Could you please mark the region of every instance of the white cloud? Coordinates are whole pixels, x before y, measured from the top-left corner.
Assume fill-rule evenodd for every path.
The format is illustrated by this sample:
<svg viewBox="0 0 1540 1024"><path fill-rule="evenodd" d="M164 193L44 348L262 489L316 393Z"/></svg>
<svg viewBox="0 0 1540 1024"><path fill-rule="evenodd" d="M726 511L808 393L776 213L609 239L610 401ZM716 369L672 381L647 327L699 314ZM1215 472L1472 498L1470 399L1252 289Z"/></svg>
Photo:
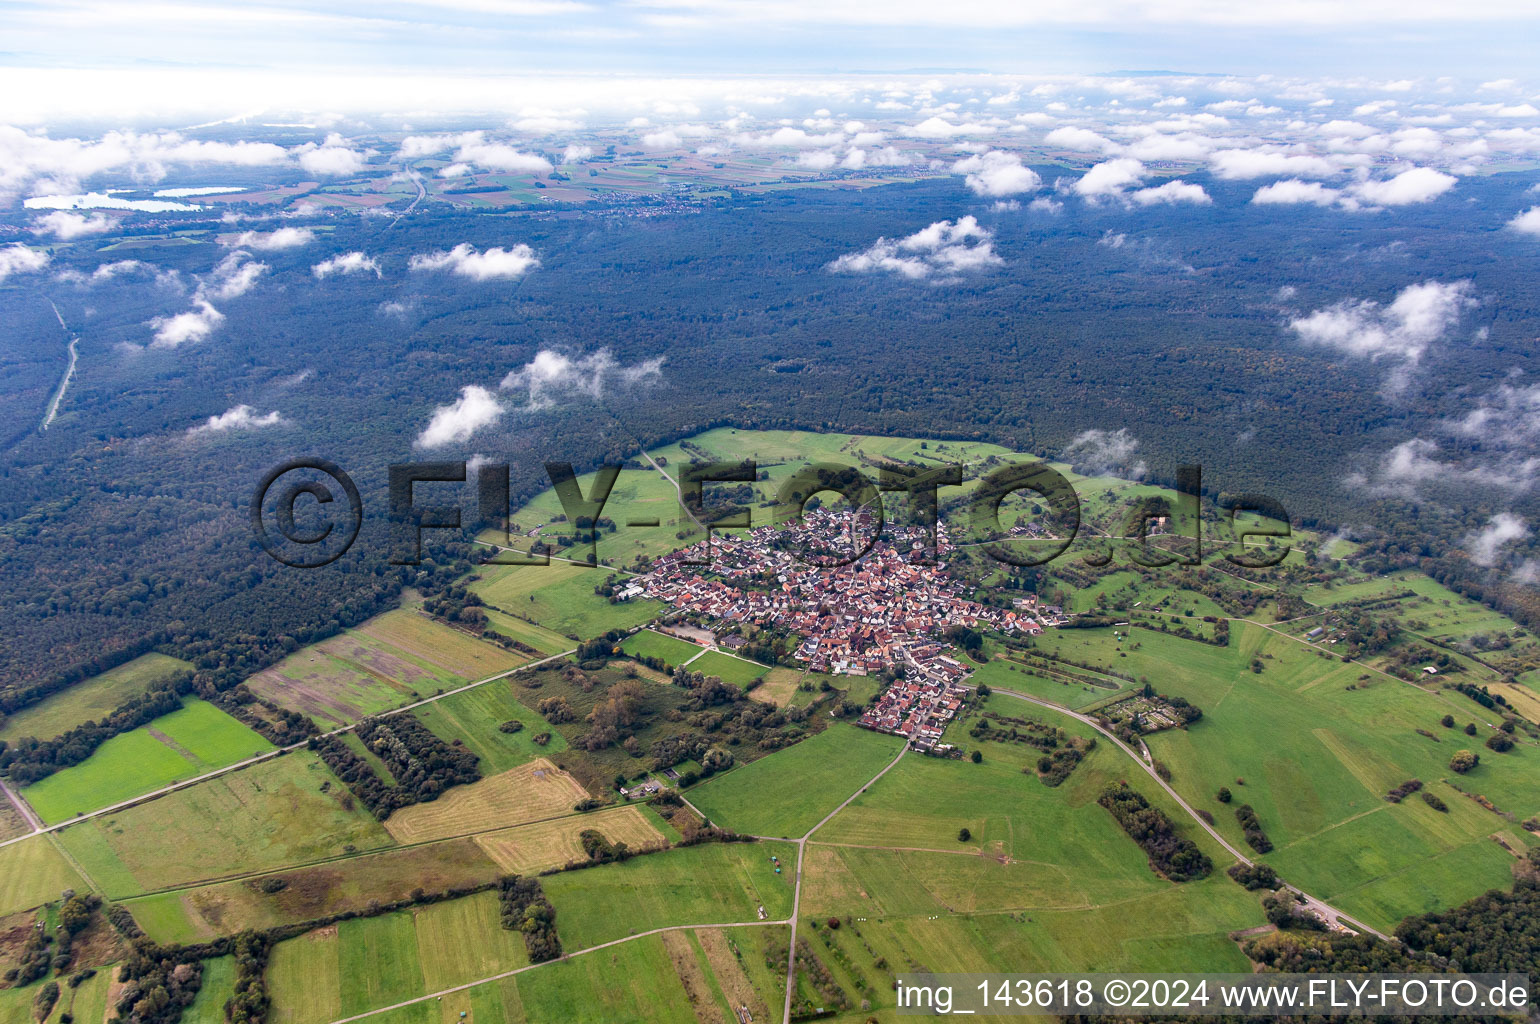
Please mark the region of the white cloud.
<svg viewBox="0 0 1540 1024"><path fill-rule="evenodd" d="M1082 152L1095 152L1110 154L1117 151L1119 147L1108 138L1092 130L1071 126L1064 126L1048 132L1044 138L1046 145Z"/></svg>
<svg viewBox="0 0 1540 1024"><path fill-rule="evenodd" d="M201 342L207 338L226 317L202 298L195 300L195 309L169 317L153 319L149 325L156 330L150 347L161 348L177 348L184 344Z"/></svg>
<svg viewBox="0 0 1540 1024"><path fill-rule="evenodd" d="M275 410L258 416L250 405L242 404L233 407L224 413L211 416L202 424L189 428L188 433L194 435L202 433L221 432L232 430L255 429L284 423L282 416Z"/></svg>
<svg viewBox="0 0 1540 1024"><path fill-rule="evenodd" d="M612 387L629 387L661 379L662 356L627 366L620 365L608 349L601 349L587 356L575 359L554 350L544 349L529 363L505 376L500 385L504 391L523 390L526 395L526 410L550 409L561 399L579 394L598 399Z"/></svg>
<svg viewBox="0 0 1540 1024"><path fill-rule="evenodd" d="M939 116L933 116L917 124L901 130L901 134L917 138L936 140L951 139L956 137L993 134L996 129L992 126L974 122L956 123Z"/></svg>
<svg viewBox="0 0 1540 1024"><path fill-rule="evenodd" d="M469 243L461 243L451 250L412 256L409 266L412 271L430 271L443 270L478 281L517 279L529 271L540 266L540 261L531 247L521 243L506 249L497 246L478 253Z"/></svg>
<svg viewBox="0 0 1540 1024"><path fill-rule="evenodd" d="M249 254L242 250L236 250L225 257L214 269L210 278L201 282L198 294L199 298L211 297L222 300L241 296L250 290L261 275L269 269L265 263L249 262Z"/></svg>
<svg viewBox="0 0 1540 1024"><path fill-rule="evenodd" d="M1456 177L1428 168L1419 167L1406 170L1385 181L1365 181L1352 186L1351 191L1362 200L1378 205L1395 206L1428 202L1452 188L1459 181Z"/></svg>
<svg viewBox="0 0 1540 1024"><path fill-rule="evenodd" d="M101 213L88 216L62 211L55 211L34 220L32 229L35 234L51 234L62 240L69 240L80 237L103 233L110 230L115 226L115 220Z"/></svg>
<svg viewBox="0 0 1540 1024"><path fill-rule="evenodd" d="M1540 235L1540 207L1532 207L1508 221L1506 227L1527 234Z"/></svg>
<svg viewBox="0 0 1540 1024"><path fill-rule="evenodd" d="M1290 178L1259 188L1253 196L1250 202L1260 205L1297 204L1310 204L1324 207L1333 205L1341 198L1338 190L1325 186L1318 182L1308 182L1295 178Z"/></svg>
<svg viewBox="0 0 1540 1024"><path fill-rule="evenodd" d="M309 143L294 150L301 167L310 174L325 177L336 177L357 174L365 168L369 153L352 150L340 134L331 133L321 145Z"/></svg>
<svg viewBox="0 0 1540 1024"><path fill-rule="evenodd" d="M1047 197L1040 197L1031 201L1028 205L1028 210L1046 213L1051 215L1059 213L1063 208L1062 203Z"/></svg>
<svg viewBox="0 0 1540 1024"><path fill-rule="evenodd" d="M1348 300L1291 321L1289 327L1304 341L1337 349L1351 355L1376 359L1388 357L1415 364L1431 345L1441 340L1457 323L1466 310L1476 305L1470 280L1446 283L1431 280L1404 288L1385 308L1371 300Z"/></svg>
<svg viewBox="0 0 1540 1024"><path fill-rule="evenodd" d="M1075 437L1063 452L1064 459L1072 465L1076 471L1089 476L1113 475L1134 480L1142 479L1147 473L1147 464L1135 455L1140 443L1125 427L1114 431L1091 429L1083 432Z"/></svg>
<svg viewBox="0 0 1540 1024"><path fill-rule="evenodd" d="M812 151L799 154L797 158L797 166L815 170L828 170L834 167L838 161L836 153L832 151Z"/></svg>
<svg viewBox="0 0 1540 1024"><path fill-rule="evenodd" d="M1214 152L1210 158L1211 171L1219 178L1230 180L1243 180L1261 177L1325 178L1336 174L1339 168L1330 160L1315 155L1292 154L1272 150L1250 149L1228 149Z"/></svg>
<svg viewBox="0 0 1540 1024"><path fill-rule="evenodd" d="M485 141L481 132L472 132L460 137L458 146L453 158L457 164L472 164L490 170L514 174L549 174L553 169L552 164L540 155L520 151L510 145Z"/></svg>
<svg viewBox="0 0 1540 1024"><path fill-rule="evenodd" d="M334 274L347 275L372 272L378 277L382 276L381 269L377 261L360 251L355 251L337 255L314 265L312 269L315 276L322 279Z"/></svg>
<svg viewBox="0 0 1540 1024"><path fill-rule="evenodd" d="M1212 199L1200 185L1188 183L1178 179L1170 181L1156 187L1141 189L1130 193L1129 198L1139 205L1190 203L1202 205L1211 203Z"/></svg>
<svg viewBox="0 0 1540 1024"><path fill-rule="evenodd" d="M564 150L561 163L565 165L580 163L592 157L594 153L592 147L586 145L570 144Z"/></svg>
<svg viewBox="0 0 1540 1024"><path fill-rule="evenodd" d="M435 448L468 440L476 431L499 420L505 411L491 392L479 386L470 385L462 388L460 398L452 404L438 407L434 411L429 422L414 443L420 448Z"/></svg>
<svg viewBox="0 0 1540 1024"><path fill-rule="evenodd" d="M39 271L48 265L50 258L46 253L33 250L19 243L0 249L0 283L15 274Z"/></svg>
<svg viewBox="0 0 1540 1024"><path fill-rule="evenodd" d="M310 228L284 227L269 233L250 231L243 232L224 244L235 247L244 247L264 251L276 251L303 246L315 241L316 235Z"/></svg>
<svg viewBox="0 0 1540 1024"><path fill-rule="evenodd" d="M894 240L882 237L865 250L840 256L826 266L833 273L888 272L916 280L937 277L942 280L956 280L960 274L1004 263L993 249L993 233L979 225L974 216L965 216L955 221L939 221L905 238Z"/></svg>
<svg viewBox="0 0 1540 1024"><path fill-rule="evenodd" d="M1018 154L992 150L957 161L952 167L953 173L966 174L965 185L977 195L994 197L1012 195L1036 190L1043 184L1040 175L1024 166Z"/></svg>
<svg viewBox="0 0 1540 1024"><path fill-rule="evenodd" d="M1506 544L1528 537L1531 531L1525 522L1516 515L1504 512L1493 516L1485 527L1467 536L1465 546L1475 564L1485 567L1492 567L1497 563L1500 549Z"/></svg>
<svg viewBox="0 0 1540 1024"><path fill-rule="evenodd" d="M1147 171L1140 161L1129 158L1117 158L1094 165L1073 186L1075 193L1088 198L1121 195L1126 188L1140 183Z"/></svg>

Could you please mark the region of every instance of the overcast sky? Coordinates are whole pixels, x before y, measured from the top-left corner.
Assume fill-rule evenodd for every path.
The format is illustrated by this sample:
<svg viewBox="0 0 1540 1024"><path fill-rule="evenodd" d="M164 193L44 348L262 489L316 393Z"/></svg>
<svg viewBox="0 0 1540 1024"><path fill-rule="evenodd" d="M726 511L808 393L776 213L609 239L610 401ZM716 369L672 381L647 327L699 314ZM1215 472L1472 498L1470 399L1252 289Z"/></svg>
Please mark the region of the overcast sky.
<svg viewBox="0 0 1540 1024"><path fill-rule="evenodd" d="M119 0L0 1L0 66L30 91L60 88L51 76L15 78L17 69L86 69L140 72L119 81L169 81L175 72L219 70L234 75L346 76L372 71L472 74L605 73L738 75L965 70L1026 73L1082 73L1156 69L1230 74L1527 77L1540 39L1540 5L1530 0L1265 0L1009 0L442 0L431 5L401 0L319 2L123 2ZM90 103L91 87L64 89L68 101Z"/></svg>

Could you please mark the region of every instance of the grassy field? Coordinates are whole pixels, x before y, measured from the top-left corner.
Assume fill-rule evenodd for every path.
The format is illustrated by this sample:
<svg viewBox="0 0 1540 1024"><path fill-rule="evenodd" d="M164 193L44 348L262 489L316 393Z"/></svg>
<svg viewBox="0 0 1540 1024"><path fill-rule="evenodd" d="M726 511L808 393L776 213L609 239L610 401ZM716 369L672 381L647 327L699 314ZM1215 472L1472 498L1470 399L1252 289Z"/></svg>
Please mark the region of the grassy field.
<svg viewBox="0 0 1540 1024"><path fill-rule="evenodd" d="M864 730L841 723L786 749L712 779L691 791L688 798L715 823L739 832L795 838L801 836L896 756L903 744L899 738Z"/></svg>
<svg viewBox="0 0 1540 1024"><path fill-rule="evenodd" d="M969 681L975 685L982 683L990 686L1018 691L1076 710L1103 701L1120 691L1082 681L1052 678L1045 674L1033 670L1030 666L1003 658L989 661L979 667Z"/></svg>
<svg viewBox="0 0 1540 1024"><path fill-rule="evenodd" d="M54 823L146 793L161 787L275 749L265 739L210 704L199 700L186 700L182 709L154 720L149 725L108 739L83 763L58 772L26 788L22 794L44 821Z"/></svg>
<svg viewBox="0 0 1540 1024"><path fill-rule="evenodd" d="M717 651L707 651L689 665L691 671L699 671L708 676L717 676L725 682L741 687L746 687L770 671L770 667L755 662L739 658Z"/></svg>
<svg viewBox="0 0 1540 1024"><path fill-rule="evenodd" d="M763 682L751 692L754 698L763 702L783 707L790 703L798 691L803 673L795 669L778 667L771 669L763 678Z"/></svg>
<svg viewBox="0 0 1540 1024"><path fill-rule="evenodd" d="M295 752L199 784L155 800L75 825L59 834L60 840L110 898L118 898L226 874L259 871L344 854L349 848L364 850L390 845L390 837L367 812L353 804L347 790L316 755Z"/></svg>
<svg viewBox="0 0 1540 1024"><path fill-rule="evenodd" d="M483 774L494 774L525 763L539 756L556 754L567 749L566 739L534 711L519 701L509 680L497 680L434 702L412 712L437 735L450 743L459 740L480 758ZM523 730L513 733L500 732L499 726L512 719L523 723ZM534 743L533 737L543 733L551 733L550 741L543 747Z"/></svg>
<svg viewBox="0 0 1540 1024"><path fill-rule="evenodd" d="M521 935L501 928L496 893L486 893L370 918L354 919L280 943L274 949L268 975L273 1004L270 1020L275 1024L323 1024L336 1018L373 1009L525 965L528 961Z"/></svg>
<svg viewBox="0 0 1540 1024"><path fill-rule="evenodd" d="M225 1024L224 1004L234 995L236 968L233 956L225 956L203 962L203 975L199 991L193 1004L185 1010L181 1019L182 1024ZM81 1024L86 1024L85 1020L77 1017Z"/></svg>
<svg viewBox="0 0 1540 1024"><path fill-rule="evenodd" d="M623 806L493 831L476 836L476 842L505 872L528 875L585 858L579 833L591 829L598 831L612 843L624 842L633 851L677 836L676 832L649 810L639 806Z"/></svg>
<svg viewBox="0 0 1540 1024"><path fill-rule="evenodd" d="M0 918L38 906L45 902L58 900L64 888L83 890L86 884L55 847L51 836L37 836L0 848Z"/></svg>
<svg viewBox="0 0 1540 1024"><path fill-rule="evenodd" d="M337 913L366 911L373 902L387 902L407 898L415 888L430 892L494 881L502 872L472 839L457 839L424 845L360 855L274 873L283 886L271 894L263 890L256 878L227 881L123 901L155 941L181 943L197 942L251 928L263 929L312 921Z"/></svg>
<svg viewBox="0 0 1540 1024"><path fill-rule="evenodd" d="M784 919L790 913L796 852L792 844L770 843L709 844L675 849L591 869L548 876L541 881L558 915L558 926L565 948L577 949L667 925L757 921L757 908L763 905L769 920ZM777 876L771 856L779 856L784 871Z"/></svg>
<svg viewBox="0 0 1540 1024"><path fill-rule="evenodd" d="M102 674L75 684L37 704L10 714L0 726L0 740L11 741L28 736L49 740L84 722L101 719L127 700L143 693L180 670L192 668L189 662L152 652Z"/></svg>
<svg viewBox="0 0 1540 1024"><path fill-rule="evenodd" d="M278 705L305 713L320 722L342 725L523 664L531 659L437 622L415 610L403 608L377 616L357 628L301 650L247 681L253 691Z"/></svg>
<svg viewBox="0 0 1540 1024"><path fill-rule="evenodd" d="M555 655L571 649L573 645L569 638L535 624L489 607L486 611L490 628L534 648L543 656Z"/></svg>
<svg viewBox="0 0 1540 1024"><path fill-rule="evenodd" d="M608 570L554 561L549 565L489 567L482 569L482 579L470 586L489 606L525 617L558 634L587 640L613 629L627 629L650 621L664 609L662 603L641 599L615 604L593 592L609 574Z"/></svg>
<svg viewBox="0 0 1540 1024"><path fill-rule="evenodd" d="M1154 755L1172 768L1174 785L1195 805L1214 812L1220 829L1237 843L1243 842L1238 823L1213 797L1219 786L1229 786L1239 802L1252 804L1276 848L1267 858L1290 880L1386 931L1407 914L1447 907L1509 882L1511 858L1487 837L1510 823L1446 787L1440 780L1451 779L1521 820L1540 811L1540 749L1526 741L1507 754L1485 753L1480 768L1461 779L1447 769L1450 754L1462 747L1480 748L1480 740L1442 729L1438 719L1448 711L1460 719L1482 720L1482 709L1460 696L1438 694L1320 655L1288 636L1236 623L1229 648L1218 648L1138 630L1120 644L1108 630L1063 631L1052 643L1068 655L1103 662L1149 678L1161 691L1184 697L1205 710L1204 718L1190 729L1159 732L1146 739ZM1389 789L1415 777L1441 793L1451 810L1441 815L1415 799L1392 805L1382 798Z"/></svg>
<svg viewBox="0 0 1540 1024"><path fill-rule="evenodd" d="M621 646L625 653L634 657L646 657L660 659L671 667L677 667L702 653L702 648L686 641L651 630L644 629L626 639Z"/></svg>
<svg viewBox="0 0 1540 1024"><path fill-rule="evenodd" d="M579 782L548 760L542 758L468 785L453 787L436 800L399 809L386 820L385 827L398 842L411 843L481 832L571 814L576 804L589 795Z"/></svg>

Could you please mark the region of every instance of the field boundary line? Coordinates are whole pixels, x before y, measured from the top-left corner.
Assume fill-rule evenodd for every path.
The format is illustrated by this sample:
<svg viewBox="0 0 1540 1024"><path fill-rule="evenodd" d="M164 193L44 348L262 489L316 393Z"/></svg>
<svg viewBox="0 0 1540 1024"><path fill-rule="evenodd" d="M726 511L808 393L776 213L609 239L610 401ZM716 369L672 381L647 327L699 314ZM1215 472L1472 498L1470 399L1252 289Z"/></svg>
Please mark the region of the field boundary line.
<svg viewBox="0 0 1540 1024"><path fill-rule="evenodd" d="M725 922L666 926L624 937L561 955L553 959L523 966L470 982L455 986L330 1022L330 1024L347 1024L385 1013L437 999L521 974L542 967L562 962L639 939L664 933L714 928L738 928L788 925L788 919L745 922Z"/></svg>
<svg viewBox="0 0 1540 1024"><path fill-rule="evenodd" d="M0 849L36 835L58 831L107 814L119 812L227 774L306 748L309 738L301 742L276 749L132 798L55 824L41 827L32 833L0 842ZM518 672L567 657L578 650L574 648L536 661L532 661L400 707L366 717L388 717L409 712L438 701L508 677ZM353 731L359 723L354 723L326 732L317 734L316 739L329 738Z"/></svg>

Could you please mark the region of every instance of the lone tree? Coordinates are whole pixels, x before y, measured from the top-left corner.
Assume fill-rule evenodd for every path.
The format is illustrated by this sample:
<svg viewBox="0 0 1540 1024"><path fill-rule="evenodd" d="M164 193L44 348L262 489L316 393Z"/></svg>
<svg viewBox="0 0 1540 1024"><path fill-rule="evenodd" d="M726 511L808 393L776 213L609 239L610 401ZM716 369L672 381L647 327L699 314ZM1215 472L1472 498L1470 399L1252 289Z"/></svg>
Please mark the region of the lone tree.
<svg viewBox="0 0 1540 1024"><path fill-rule="evenodd" d="M1451 759L1449 766L1455 773L1463 774L1471 770L1479 764L1479 756L1471 751L1463 749L1456 752Z"/></svg>
<svg viewBox="0 0 1540 1024"><path fill-rule="evenodd" d="M967 827L962 827L958 833L958 838L959 842L968 843L972 837L971 832Z"/></svg>
<svg viewBox="0 0 1540 1024"><path fill-rule="evenodd" d="M983 759L982 753L978 750L973 750L970 756L972 763L977 764L981 763Z"/></svg>
<svg viewBox="0 0 1540 1024"><path fill-rule="evenodd" d="M1232 794L1228 787L1220 787L1216 795L1216 797L1219 802L1227 804L1231 802Z"/></svg>
<svg viewBox="0 0 1540 1024"><path fill-rule="evenodd" d="M1441 725L1446 728L1453 728L1455 725L1455 721L1452 714L1445 714L1441 720Z"/></svg>

